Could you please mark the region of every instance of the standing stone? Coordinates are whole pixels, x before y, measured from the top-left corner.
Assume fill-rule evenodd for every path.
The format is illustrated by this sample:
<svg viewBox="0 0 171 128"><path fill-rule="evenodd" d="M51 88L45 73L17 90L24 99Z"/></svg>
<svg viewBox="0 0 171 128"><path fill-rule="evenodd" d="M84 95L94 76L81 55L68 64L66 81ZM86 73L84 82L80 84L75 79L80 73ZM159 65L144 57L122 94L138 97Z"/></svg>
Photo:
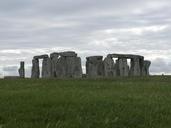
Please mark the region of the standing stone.
<svg viewBox="0 0 171 128"><path fill-rule="evenodd" d="M82 73L81 58L76 56L78 55L74 52L70 51L66 52L58 53L60 54L60 58L58 59L57 66L57 70L56 68L58 75L58 77L63 78L80 78L82 77Z"/></svg>
<svg viewBox="0 0 171 128"><path fill-rule="evenodd" d="M151 64L151 62L147 60L144 61L143 72L143 76L149 76L150 75L149 72L149 68Z"/></svg>
<svg viewBox="0 0 171 128"><path fill-rule="evenodd" d="M127 63L127 59L125 58L119 58L117 62L118 64L118 72L119 76L128 76L129 74L129 67Z"/></svg>
<svg viewBox="0 0 171 128"><path fill-rule="evenodd" d="M56 77L59 78L65 78L66 76L66 57L60 56L56 64Z"/></svg>
<svg viewBox="0 0 171 128"><path fill-rule="evenodd" d="M73 77L76 78L82 78L83 73L82 69L81 58L80 57L76 57L74 63L75 63L73 69L74 74Z"/></svg>
<svg viewBox="0 0 171 128"><path fill-rule="evenodd" d="M31 78L39 78L40 76L39 62L39 60L34 58L32 61L32 69Z"/></svg>
<svg viewBox="0 0 171 128"><path fill-rule="evenodd" d="M20 78L25 78L25 73L24 62L22 62L24 61L20 62L20 67L18 71L19 73Z"/></svg>
<svg viewBox="0 0 171 128"><path fill-rule="evenodd" d="M66 76L69 78L81 78L82 76L82 71L81 62L81 58L79 57L66 57Z"/></svg>
<svg viewBox="0 0 171 128"><path fill-rule="evenodd" d="M103 62L104 66L104 76L107 77L111 77L116 76L116 71L114 62L112 58L110 57L106 57Z"/></svg>
<svg viewBox="0 0 171 128"><path fill-rule="evenodd" d="M116 76L120 76L120 75L119 62L119 60L117 58L115 65L116 72Z"/></svg>
<svg viewBox="0 0 171 128"><path fill-rule="evenodd" d="M50 78L52 73L51 72L51 68L52 70L51 65L51 59L49 57L45 57L43 58L42 67L42 78Z"/></svg>
<svg viewBox="0 0 171 128"><path fill-rule="evenodd" d="M53 53L51 54L52 68L52 74L54 77L61 78L80 78L82 77L82 73L81 58L76 56L78 55L74 52L72 51L68 51L66 52L57 53Z"/></svg>
<svg viewBox="0 0 171 128"><path fill-rule="evenodd" d="M52 53L51 55L50 53L51 63L51 69L52 67L51 72L52 70L51 74L52 72L51 76L54 78L58 76L57 67L58 60L59 54L57 53Z"/></svg>
<svg viewBox="0 0 171 128"><path fill-rule="evenodd" d="M87 59L86 64L86 72L88 77L90 78L94 78L103 77L104 76L104 72L103 59L102 61L103 57L104 56L93 56L85 58Z"/></svg>
<svg viewBox="0 0 171 128"><path fill-rule="evenodd" d="M139 57L135 57L131 59L130 75L132 76L141 76L141 72L140 63L140 58Z"/></svg>

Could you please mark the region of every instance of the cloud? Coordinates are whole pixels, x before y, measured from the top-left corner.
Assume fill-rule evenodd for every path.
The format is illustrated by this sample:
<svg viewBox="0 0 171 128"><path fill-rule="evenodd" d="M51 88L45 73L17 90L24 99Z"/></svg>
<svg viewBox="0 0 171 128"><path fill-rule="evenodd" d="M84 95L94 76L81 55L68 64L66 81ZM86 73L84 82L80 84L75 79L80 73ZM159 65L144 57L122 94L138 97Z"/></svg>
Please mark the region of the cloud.
<svg viewBox="0 0 171 128"><path fill-rule="evenodd" d="M170 15L171 11L171 1L169 0L119 0L110 0L106 1L102 0L79 0L75 1L71 0L64 0L60 1L54 0L43 1L39 0L7 0L3 1L1 0L0 3L0 57L0 66L5 67L11 65L18 66L21 60L26 62L26 65L30 66L32 58L35 55L68 50L75 50L82 57L83 67L85 64L85 57L92 55L101 55L105 56L109 53L128 53L144 55L146 59L152 60L152 72L156 73L159 72L170 73L170 65L166 64L163 68L158 69L156 65L156 59L160 58L166 63L170 63L171 53L171 34L171 19ZM3 74L3 70L0 70L1 74ZM163 65L159 63L161 68ZM10 71L13 75L13 71Z"/></svg>
<svg viewBox="0 0 171 128"><path fill-rule="evenodd" d="M151 69L151 72L154 74L161 74L159 75L164 74L171 74L171 70L170 65L171 67L171 61L167 62L169 61L162 58L156 58L153 62Z"/></svg>

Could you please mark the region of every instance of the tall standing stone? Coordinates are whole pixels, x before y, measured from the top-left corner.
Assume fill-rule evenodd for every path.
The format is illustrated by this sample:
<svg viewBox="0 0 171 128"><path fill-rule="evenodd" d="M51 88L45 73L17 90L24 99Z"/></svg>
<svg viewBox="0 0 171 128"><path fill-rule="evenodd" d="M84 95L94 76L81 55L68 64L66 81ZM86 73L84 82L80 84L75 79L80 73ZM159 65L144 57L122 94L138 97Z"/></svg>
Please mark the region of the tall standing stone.
<svg viewBox="0 0 171 128"><path fill-rule="evenodd" d="M52 75L50 75L54 78L58 76L57 67L58 60L59 54L60 53L52 53L50 54L51 62L51 69L52 67L51 71Z"/></svg>
<svg viewBox="0 0 171 128"><path fill-rule="evenodd" d="M24 61L20 62L20 67L18 71L19 73L20 78L25 78L25 71L24 62L22 62Z"/></svg>
<svg viewBox="0 0 171 128"><path fill-rule="evenodd" d="M116 71L114 62L112 58L110 57L106 57L103 62L104 66L104 76L107 77L111 77L116 76Z"/></svg>
<svg viewBox="0 0 171 128"><path fill-rule="evenodd" d="M102 61L103 57L104 56L93 56L85 58L87 59L86 64L86 72L88 77L91 78L97 78L105 76L104 75L104 70L103 59Z"/></svg>
<svg viewBox="0 0 171 128"><path fill-rule="evenodd" d="M73 78L80 78L82 77L82 73L81 58L76 56L78 55L74 52L70 51L66 52L59 53L60 55L60 57L57 63L57 68L58 74L60 77Z"/></svg>
<svg viewBox="0 0 171 128"><path fill-rule="evenodd" d="M32 69L31 78L39 78L40 76L39 62L40 61L36 58L33 58L32 63Z"/></svg>
<svg viewBox="0 0 171 128"><path fill-rule="evenodd" d="M132 76L141 76L141 72L140 63L140 58L139 57L135 57L131 59L130 75Z"/></svg>
<svg viewBox="0 0 171 128"><path fill-rule="evenodd" d="M51 70L52 70L51 65L51 59L48 57L44 57L42 63L42 78L51 78L52 73Z"/></svg>
<svg viewBox="0 0 171 128"><path fill-rule="evenodd" d="M56 64L56 77L59 78L66 78L66 66L67 68L66 61L66 57L60 56Z"/></svg>
<svg viewBox="0 0 171 128"><path fill-rule="evenodd" d="M129 67L127 63L127 59L125 58L119 58L117 64L118 62L118 72L119 76L128 76L129 74Z"/></svg>
<svg viewBox="0 0 171 128"><path fill-rule="evenodd" d="M68 51L66 52L56 53L52 53L51 55L52 67L52 71L53 77L60 78L80 78L82 77L82 73L81 58L76 56L78 55L74 52L72 51Z"/></svg>
<svg viewBox="0 0 171 128"><path fill-rule="evenodd" d="M66 57L66 73L67 77L72 78L81 78L82 76L82 71L81 62L81 58L79 57Z"/></svg>
<svg viewBox="0 0 171 128"><path fill-rule="evenodd" d="M144 61L143 72L143 76L149 76L150 75L149 70L150 64L151 66L151 61L146 60Z"/></svg>

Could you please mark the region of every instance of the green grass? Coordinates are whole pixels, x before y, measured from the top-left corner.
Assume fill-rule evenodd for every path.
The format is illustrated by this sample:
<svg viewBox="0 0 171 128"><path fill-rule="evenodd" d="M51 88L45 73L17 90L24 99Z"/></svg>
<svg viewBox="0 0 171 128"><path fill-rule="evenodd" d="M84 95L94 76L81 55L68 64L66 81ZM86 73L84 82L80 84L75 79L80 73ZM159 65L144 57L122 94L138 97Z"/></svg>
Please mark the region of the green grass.
<svg viewBox="0 0 171 128"><path fill-rule="evenodd" d="M43 79L35 80L31 79L15 80L0 80L0 128L171 128L171 77L163 76L159 77L135 78L121 78L97 80L54 80Z"/></svg>

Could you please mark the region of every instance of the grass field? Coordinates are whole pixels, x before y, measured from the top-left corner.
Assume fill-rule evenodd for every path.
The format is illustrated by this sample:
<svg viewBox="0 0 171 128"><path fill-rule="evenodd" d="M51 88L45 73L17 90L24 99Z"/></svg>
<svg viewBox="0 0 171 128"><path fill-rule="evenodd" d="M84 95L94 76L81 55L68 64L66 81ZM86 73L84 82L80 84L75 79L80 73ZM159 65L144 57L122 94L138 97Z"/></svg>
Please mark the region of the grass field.
<svg viewBox="0 0 171 128"><path fill-rule="evenodd" d="M137 78L120 78L101 80L51 80L45 79L33 80L29 79L17 80L0 80L0 128L171 128L171 77L167 76L163 76L159 77Z"/></svg>

